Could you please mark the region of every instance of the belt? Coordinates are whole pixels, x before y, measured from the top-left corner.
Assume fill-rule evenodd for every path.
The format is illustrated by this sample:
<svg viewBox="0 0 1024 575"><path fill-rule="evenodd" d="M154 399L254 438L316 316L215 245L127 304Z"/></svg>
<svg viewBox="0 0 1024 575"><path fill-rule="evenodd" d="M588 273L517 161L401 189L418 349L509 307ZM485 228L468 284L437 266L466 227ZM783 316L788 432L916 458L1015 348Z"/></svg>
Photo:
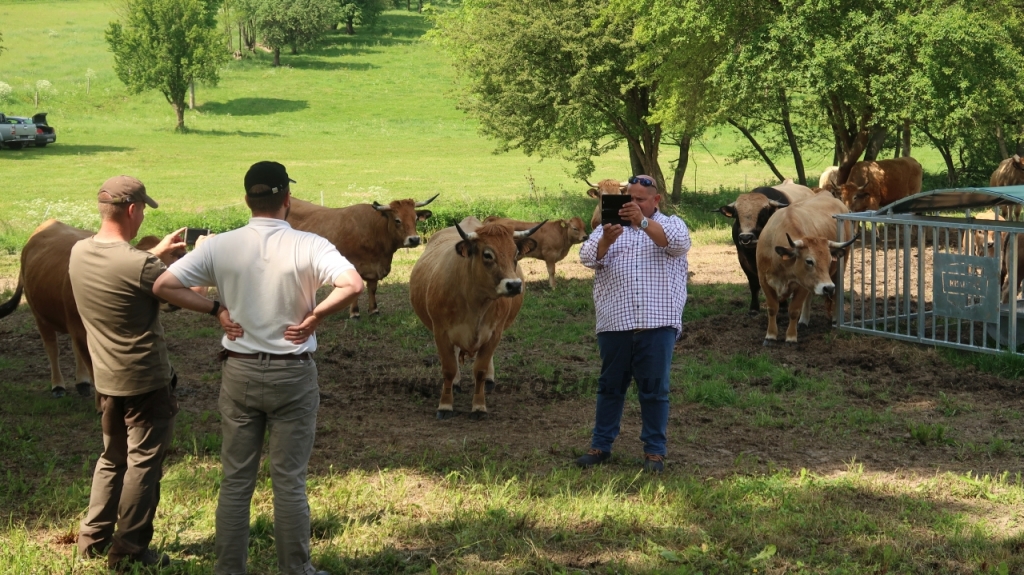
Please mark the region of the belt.
<svg viewBox="0 0 1024 575"><path fill-rule="evenodd" d="M224 349L223 353L227 357L242 359L259 360L265 359L270 360L303 360L312 359L311 353L307 352L295 354L280 354L258 353L240 353Z"/></svg>

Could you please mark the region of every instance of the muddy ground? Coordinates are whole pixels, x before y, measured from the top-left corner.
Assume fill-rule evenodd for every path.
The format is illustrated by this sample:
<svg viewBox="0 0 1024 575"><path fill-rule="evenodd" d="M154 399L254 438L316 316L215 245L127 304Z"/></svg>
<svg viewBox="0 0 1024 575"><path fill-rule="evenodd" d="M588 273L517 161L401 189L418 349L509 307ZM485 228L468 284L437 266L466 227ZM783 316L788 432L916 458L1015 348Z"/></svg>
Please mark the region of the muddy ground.
<svg viewBox="0 0 1024 575"><path fill-rule="evenodd" d="M824 378L839 385L842 408L892 413L899 422L859 429L829 418L829 401L787 402L770 409L774 416L811 422L797 425L756 425L755 410L688 403L674 394L669 431L669 469L715 476L741 471L806 468L823 473L844 470L855 460L869 470L931 474L942 470L988 472L1020 470L1024 427L1021 382L967 368L957 369L937 350L878 338L832 332L817 301L811 326L800 330L800 344L762 347L766 316L748 317L745 282L731 246L696 247L690 255L691 286L740 284L719 314L688 322L676 358L766 354L799 375ZM313 470L414 460L422 454L470 449L499 459L530 457L540 470L565 464L588 445L594 399L556 390L537 373L535 363L556 357L567 374L594 375L596 339L590 334L564 349L523 348L515 335L503 341L497 356L499 390L488 398L489 416L484 422L469 421L469 394L456 395L456 408L464 415L445 422L434 420L441 375L425 328L411 342L395 343L386 330L349 329L346 318L327 322L317 358L323 395ZM163 316L172 356L181 379L177 394L192 433L217 433L216 406L219 385L218 334L206 317L182 312ZM0 324L0 380L25 392L48 396L49 367L28 308L23 306ZM620 465L634 465L640 460L639 408L628 404L615 460ZM954 440L921 444L911 437L905 420L943 423ZM99 436L82 441L43 437L73 461L98 452ZM408 308L407 286L397 281L383 286L379 298L384 312ZM589 282L590 272L576 262L559 265L563 290ZM532 290L547 291L543 262L525 262ZM735 381L737 393L768 389L769 381ZM70 377L73 367L67 337L61 339L64 374ZM941 396L964 408L953 417L939 411ZM77 401L85 411L92 401L70 397L58 401ZM1004 443L996 449L984 449L995 437ZM825 411L808 416L795 412L804 408Z"/></svg>

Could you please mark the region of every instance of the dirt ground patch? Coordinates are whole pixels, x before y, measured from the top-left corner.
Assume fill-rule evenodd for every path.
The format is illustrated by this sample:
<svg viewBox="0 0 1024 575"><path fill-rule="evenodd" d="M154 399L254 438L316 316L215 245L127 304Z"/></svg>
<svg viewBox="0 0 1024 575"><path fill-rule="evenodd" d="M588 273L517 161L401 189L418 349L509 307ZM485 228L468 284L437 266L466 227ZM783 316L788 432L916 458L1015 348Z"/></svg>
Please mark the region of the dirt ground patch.
<svg viewBox="0 0 1024 575"><path fill-rule="evenodd" d="M670 464L682 471L717 476L742 471L806 468L824 473L844 470L855 461L874 471L912 471L929 475L941 470L988 472L1020 469L1022 451L1021 383L972 369L956 369L935 349L831 331L821 301L816 301L811 326L800 330L800 344L762 347L767 318L746 316L746 284L731 246L696 247L690 255L692 305L698 304L702 293L725 286L734 294L722 313L688 322L676 352L678 362L763 354L796 375L827 380L839 389L835 397L763 407L709 407L674 394L670 427ZM588 443L594 405L592 396L564 392L538 365L557 364L564 379L577 380L596 375L596 339L590 330L571 343L555 345L531 337L524 326L509 332L497 353L499 388L488 399L489 417L475 423L464 416L440 423L434 417L441 382L432 340L408 309L408 292L400 271L380 288L381 317L363 319L360 326L338 316L325 323L317 356L323 397L313 468L361 466L371 468L383 462L413 459L430 450L477 449L497 458L537 457L541 467L563 466ZM219 372L219 333L206 317L180 311L163 317L172 356L181 380L177 393L192 433L215 433ZM24 306L0 324L0 379L42 397L48 393L49 367L28 308ZM559 266L559 287L551 293L542 261L523 264L537 302L564 306L554 296L564 289L588 293L591 274L572 255ZM635 465L641 456L638 404L628 403L615 460L620 465ZM99 436L83 442L55 441L55 447L74 459L98 450ZM949 435L937 441L918 442L906 420L925 425L942 425ZM882 414L881 424L853 425L839 413ZM767 390L769 381L734 381L737 394ZM61 339L64 375L69 376L73 366L67 337ZM469 393L456 395L456 411L469 412ZM592 310L574 311L577 322L585 320ZM961 406L960 413L951 408L943 412L943 403ZM80 401L86 411L91 401L67 398L60 401Z"/></svg>

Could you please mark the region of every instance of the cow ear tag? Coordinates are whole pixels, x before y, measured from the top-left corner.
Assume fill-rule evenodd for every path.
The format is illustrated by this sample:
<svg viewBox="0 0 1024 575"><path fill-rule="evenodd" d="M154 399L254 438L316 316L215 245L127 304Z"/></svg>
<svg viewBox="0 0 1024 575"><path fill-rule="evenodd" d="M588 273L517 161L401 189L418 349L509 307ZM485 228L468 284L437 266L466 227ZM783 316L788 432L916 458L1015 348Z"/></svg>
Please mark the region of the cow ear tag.
<svg viewBox="0 0 1024 575"><path fill-rule="evenodd" d="M776 246L775 250L780 257L784 260L788 260L793 259L793 255L790 250L782 246Z"/></svg>

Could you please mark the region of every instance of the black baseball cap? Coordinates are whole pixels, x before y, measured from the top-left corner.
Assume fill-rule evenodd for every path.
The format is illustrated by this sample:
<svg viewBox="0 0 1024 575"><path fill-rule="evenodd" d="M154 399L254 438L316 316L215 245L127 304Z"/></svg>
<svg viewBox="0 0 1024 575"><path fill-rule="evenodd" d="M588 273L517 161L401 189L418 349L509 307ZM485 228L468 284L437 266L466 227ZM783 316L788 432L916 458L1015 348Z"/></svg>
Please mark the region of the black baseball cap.
<svg viewBox="0 0 1024 575"><path fill-rule="evenodd" d="M277 193L285 190L289 183L296 183L295 180L290 179L284 166L278 162L268 161L261 161L252 165L247 172L244 179L244 184L247 195L260 195L268 193Z"/></svg>

